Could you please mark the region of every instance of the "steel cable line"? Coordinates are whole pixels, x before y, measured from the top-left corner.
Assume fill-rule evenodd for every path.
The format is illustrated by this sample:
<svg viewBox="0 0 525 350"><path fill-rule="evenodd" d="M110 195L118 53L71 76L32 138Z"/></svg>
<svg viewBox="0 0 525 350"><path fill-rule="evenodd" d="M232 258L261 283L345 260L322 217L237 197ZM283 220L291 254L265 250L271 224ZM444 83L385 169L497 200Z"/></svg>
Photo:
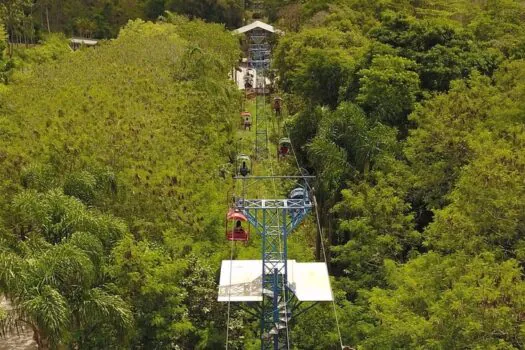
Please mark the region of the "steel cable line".
<svg viewBox="0 0 525 350"><path fill-rule="evenodd" d="M287 348L290 349L289 324L288 326L288 315L287 296L285 291L284 295L285 320L286 328ZM275 198L277 198L277 188L275 182L275 178L272 180L274 191ZM278 238L279 245L279 249L282 255L282 249L283 251L281 236L279 233L279 240ZM282 283L284 287L284 290L286 290L286 286L287 287L284 274L282 274ZM275 176L272 164L271 165L271 161L269 167L271 172L271 176ZM277 215L277 219L278 227L281 227L280 222L280 217L281 216ZM283 262L286 263L288 262Z"/></svg>
<svg viewBox="0 0 525 350"><path fill-rule="evenodd" d="M320 223L319 213L316 196L314 195L313 194L315 209L318 231L320 236L320 240L323 253L324 261L326 264L327 260L326 252L322 235L322 231ZM332 303L333 311L336 323L337 330L341 347L342 348L344 347L338 317L335 301L335 298L332 290L332 286L329 278L330 291L331 289L332 297Z"/></svg>
<svg viewBox="0 0 525 350"><path fill-rule="evenodd" d="M323 238L322 233L322 228L321 228L319 211L316 197L313 192L313 196L315 208L316 220L317 228L321 244L322 251L325 264L327 264L327 257ZM329 280L330 290L332 294L332 302L333 312L335 320L337 330L340 344L342 349L344 347L340 327L333 291L330 279ZM288 128L286 127L286 123L283 123L283 128L286 132L287 137L290 141L290 145L295 162L299 172L302 175L301 169L290 135ZM308 182L305 182L310 189L312 189L308 184Z"/></svg>
<svg viewBox="0 0 525 350"><path fill-rule="evenodd" d="M288 311L286 289L286 283L284 274L282 274L282 283L284 291L285 291L283 296L284 300L285 321L286 331L287 349L290 349L290 339L289 332L288 315ZM265 86L266 82L266 77L263 73L263 81L264 81L262 98L263 96L263 113L265 113L266 105L266 90ZM276 199L278 194L275 178L273 178L272 182L274 193ZM268 159L269 163L270 174L272 177L275 176L274 169L272 163L270 159ZM280 233L278 239L279 245L279 249L282 258L283 245ZM279 228L281 227L280 216L281 215L277 215L277 224ZM273 310L279 312L279 307L277 305L277 310ZM256 114L259 112L256 108ZM284 261L283 263L285 264L288 262Z"/></svg>
<svg viewBox="0 0 525 350"><path fill-rule="evenodd" d="M234 241L232 238L231 243L230 264L229 278L228 295L227 317L226 334L226 347L225 345L226 350L230 349L229 348L229 339L230 317L231 304L232 276L233 260L234 250ZM227 220L226 225L229 224Z"/></svg>
<svg viewBox="0 0 525 350"><path fill-rule="evenodd" d="M231 298L232 282L233 260L235 242L232 238L231 242L230 261L229 277L228 294L227 314L226 335L226 342L225 346L226 350L230 349L229 348L229 334L231 315ZM237 145L236 149L238 154L240 148L244 148L244 142L240 142L240 140L237 140ZM236 193L236 187L237 181L234 181L232 193ZM226 220L226 233L228 230L228 220ZM230 197L228 192L227 197L227 202L229 201ZM235 173L237 170L235 167ZM228 208L230 204L228 203ZM253 170L253 164L252 167Z"/></svg>

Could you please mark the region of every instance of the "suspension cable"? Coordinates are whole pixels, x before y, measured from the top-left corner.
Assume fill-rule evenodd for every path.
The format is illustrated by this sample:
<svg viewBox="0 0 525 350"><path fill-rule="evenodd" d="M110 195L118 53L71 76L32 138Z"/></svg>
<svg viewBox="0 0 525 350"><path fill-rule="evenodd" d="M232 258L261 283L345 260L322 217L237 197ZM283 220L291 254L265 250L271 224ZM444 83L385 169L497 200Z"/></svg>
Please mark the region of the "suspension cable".
<svg viewBox="0 0 525 350"><path fill-rule="evenodd" d="M289 324L288 326L288 309L286 295L286 289L287 287L284 274L282 274L282 284L285 291L284 296L285 319L286 331L287 345L287 349L290 349ZM279 249L282 255L283 248L282 243L281 236L279 233L278 243L279 241ZM272 181L274 192L275 197L277 197L277 188L275 183L276 181L275 177ZM270 160L269 166L272 176L274 176L274 170L272 164ZM281 215L277 215L277 224L279 228L281 227L280 216ZM287 260L282 263L287 264Z"/></svg>
<svg viewBox="0 0 525 350"><path fill-rule="evenodd" d="M327 264L327 257L321 228L319 210L315 193L313 193L314 204L315 208L316 220L317 228L323 254L325 264ZM344 347L343 342L338 316L334 295L331 282L329 277L329 282L330 290L332 294L332 305L334 317L338 334L340 344L342 349ZM290 141L291 150L297 166L299 173L303 176L301 169L290 135L289 131L285 124L283 119L283 128L286 132L287 136Z"/></svg>
<svg viewBox="0 0 525 350"><path fill-rule="evenodd" d="M231 301L232 279L233 262L234 248L234 244L233 235L232 238L231 242L230 263L229 277L228 292L228 299L227 314L226 335L226 342L225 346L226 350L230 349L229 348L229 337L230 321ZM228 220L226 220L226 234L228 231Z"/></svg>
<svg viewBox="0 0 525 350"><path fill-rule="evenodd" d="M227 313L226 334L226 340L225 349L228 350L229 348L229 334L231 315L231 300L232 282L233 260L235 243L233 233L232 234L232 238L231 242L229 274L228 295ZM242 138L237 139L236 146L236 151L238 155L240 150L244 150L244 143ZM233 188L233 193L236 193L235 189L236 187L237 181L234 181ZM227 195L227 204L229 209L229 192ZM226 220L226 235L228 231L228 220ZM236 173L237 169L234 170Z"/></svg>
<svg viewBox="0 0 525 350"><path fill-rule="evenodd" d="M284 296L283 294L284 300L285 321L286 333L287 349L290 349L290 341L288 317L287 295L286 290L287 286L284 274L281 274ZM263 113L266 113L266 77L263 73ZM283 247L283 243L281 238L281 234L279 232L278 239L280 254L282 259ZM277 198L277 192L276 179L273 177L272 182L274 193L275 198ZM273 166L270 156L268 159L271 176L275 175ZM277 220L277 225L280 230L281 224L280 215L276 212ZM279 305L277 305L277 312L279 315ZM268 126L268 118L265 118L266 122ZM283 264L287 265L287 261L283 261ZM258 113L257 108L255 113Z"/></svg>
<svg viewBox="0 0 525 350"><path fill-rule="evenodd" d="M321 245L324 259L324 262L327 263L327 257L322 234L322 229L320 223L319 213L316 196L313 194L314 203L315 207L316 218L318 231L319 232ZM332 303L333 311L336 323L337 330L341 348L343 348L343 342L338 317L335 301L335 297L333 293L330 278L329 279L329 284L332 295Z"/></svg>

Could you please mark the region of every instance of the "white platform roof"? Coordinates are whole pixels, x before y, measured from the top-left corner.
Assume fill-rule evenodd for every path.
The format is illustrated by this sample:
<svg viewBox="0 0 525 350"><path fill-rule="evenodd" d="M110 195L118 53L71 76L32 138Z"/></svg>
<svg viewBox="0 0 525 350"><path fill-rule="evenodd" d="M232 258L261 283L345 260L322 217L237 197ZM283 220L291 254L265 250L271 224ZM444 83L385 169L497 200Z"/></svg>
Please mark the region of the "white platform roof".
<svg viewBox="0 0 525 350"><path fill-rule="evenodd" d="M71 43L76 44L91 46L97 45L98 41L93 39L75 38L71 38L70 41Z"/></svg>
<svg viewBox="0 0 525 350"><path fill-rule="evenodd" d="M281 35L285 33L280 30L276 29L272 26L261 21L256 21L237 29L233 31L233 33L238 34L242 34L246 33L255 29L260 29L273 33Z"/></svg>
<svg viewBox="0 0 525 350"><path fill-rule="evenodd" d="M262 301L262 260L222 260L218 299L219 302L258 302ZM333 297L330 285L327 267L325 263L298 263L294 260L288 260L288 275L289 286L294 292L299 301L332 301Z"/></svg>

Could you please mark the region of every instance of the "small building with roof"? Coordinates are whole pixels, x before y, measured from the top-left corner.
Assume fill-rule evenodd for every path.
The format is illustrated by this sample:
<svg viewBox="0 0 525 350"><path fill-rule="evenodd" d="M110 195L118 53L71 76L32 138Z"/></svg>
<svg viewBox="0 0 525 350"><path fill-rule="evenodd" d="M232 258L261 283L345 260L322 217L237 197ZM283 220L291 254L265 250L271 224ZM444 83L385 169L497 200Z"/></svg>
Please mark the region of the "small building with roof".
<svg viewBox="0 0 525 350"><path fill-rule="evenodd" d="M76 50L84 46L92 47L97 45L98 44L98 40L93 39L81 38L71 38L70 41L70 45L73 50Z"/></svg>
<svg viewBox="0 0 525 350"><path fill-rule="evenodd" d="M268 24L261 21L256 21L237 29L232 32L235 34L245 34L249 32L258 31L268 32L268 33L280 35L284 35L284 32L280 30L275 28L271 25Z"/></svg>
<svg viewBox="0 0 525 350"><path fill-rule="evenodd" d="M239 36L241 43L242 50L246 58L241 61L238 69L232 70L232 78L238 85L240 89L244 89L248 93L258 93L265 92L268 86L272 84L267 75L271 65L271 52L277 36L284 35L284 32L266 23L257 20L233 31L232 33Z"/></svg>

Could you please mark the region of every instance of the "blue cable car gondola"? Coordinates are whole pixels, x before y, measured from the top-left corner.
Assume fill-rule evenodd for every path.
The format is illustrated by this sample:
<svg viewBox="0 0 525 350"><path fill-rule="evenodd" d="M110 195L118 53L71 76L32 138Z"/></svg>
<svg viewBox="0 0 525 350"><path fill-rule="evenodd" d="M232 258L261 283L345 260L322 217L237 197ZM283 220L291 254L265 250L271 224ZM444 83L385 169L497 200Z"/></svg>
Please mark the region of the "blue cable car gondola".
<svg viewBox="0 0 525 350"><path fill-rule="evenodd" d="M295 201L300 200L301 203L300 206L304 206L304 203L309 202L309 198L308 191L303 187L297 187L291 191L288 197L290 199ZM296 220L300 218L301 213L299 209L292 209L294 208L290 209L290 213L292 220ZM299 203L295 203L292 205L296 205Z"/></svg>
<svg viewBox="0 0 525 350"><path fill-rule="evenodd" d="M307 190L303 187L297 187L290 192L289 197L291 199L306 199L308 198L308 194Z"/></svg>

